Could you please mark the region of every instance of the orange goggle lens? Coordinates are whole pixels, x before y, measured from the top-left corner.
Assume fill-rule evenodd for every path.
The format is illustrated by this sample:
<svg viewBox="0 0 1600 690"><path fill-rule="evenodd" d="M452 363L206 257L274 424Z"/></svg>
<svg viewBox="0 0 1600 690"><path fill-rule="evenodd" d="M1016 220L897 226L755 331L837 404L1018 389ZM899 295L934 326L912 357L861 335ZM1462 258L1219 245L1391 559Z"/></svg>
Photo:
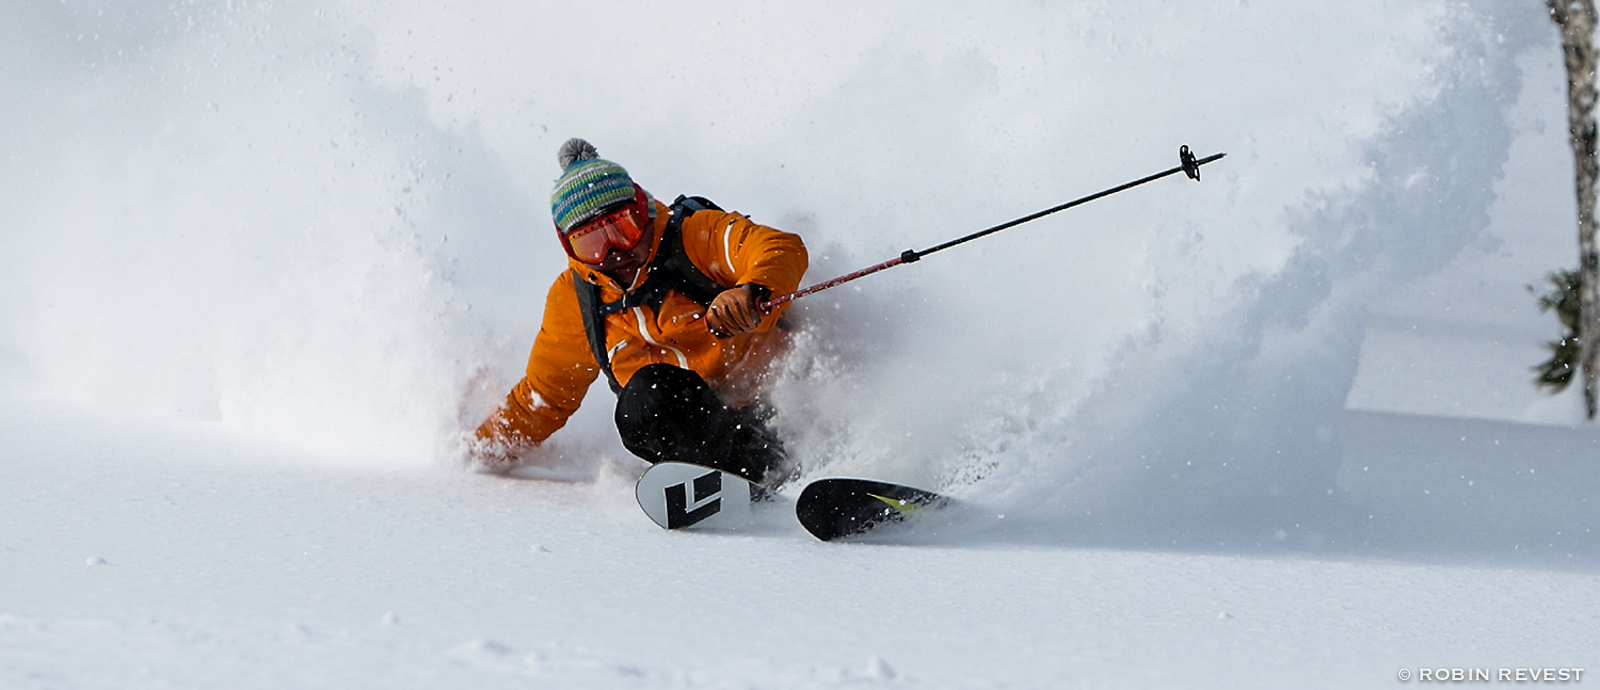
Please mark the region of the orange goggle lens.
<svg viewBox="0 0 1600 690"><path fill-rule="evenodd" d="M643 236L644 232L633 207L629 206L588 221L563 237L563 242L570 256L583 263L600 264L611 251L628 251L637 246Z"/></svg>

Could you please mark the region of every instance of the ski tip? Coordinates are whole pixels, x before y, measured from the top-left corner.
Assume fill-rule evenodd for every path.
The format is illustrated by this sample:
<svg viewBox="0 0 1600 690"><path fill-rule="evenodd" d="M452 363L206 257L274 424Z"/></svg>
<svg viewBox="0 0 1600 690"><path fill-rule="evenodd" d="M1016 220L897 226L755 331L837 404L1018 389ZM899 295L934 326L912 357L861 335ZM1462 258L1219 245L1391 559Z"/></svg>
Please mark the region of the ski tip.
<svg viewBox="0 0 1600 690"><path fill-rule="evenodd" d="M734 528L750 521L750 505L762 499L757 486L733 474L708 467L683 463L661 463L651 467L639 478L635 488L636 498L642 510L656 524L668 530L691 528Z"/></svg>
<svg viewBox="0 0 1600 690"><path fill-rule="evenodd" d="M832 541L868 533L890 525L915 523L948 506L951 499L938 493L914 487L875 480L848 478L830 478L812 482L805 487L796 504L796 517L807 531L821 541Z"/></svg>

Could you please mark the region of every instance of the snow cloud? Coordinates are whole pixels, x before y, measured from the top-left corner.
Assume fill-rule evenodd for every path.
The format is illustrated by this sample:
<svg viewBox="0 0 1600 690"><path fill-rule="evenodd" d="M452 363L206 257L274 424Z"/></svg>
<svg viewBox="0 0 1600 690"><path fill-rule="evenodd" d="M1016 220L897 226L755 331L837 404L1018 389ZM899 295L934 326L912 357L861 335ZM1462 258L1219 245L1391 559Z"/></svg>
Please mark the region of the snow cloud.
<svg viewBox="0 0 1600 690"><path fill-rule="evenodd" d="M818 281L1175 165L1178 145L1227 154L1198 184L1170 178L802 302L803 344L779 392L795 447L814 467L945 486L1061 516L1164 499L1292 501L1325 489L1339 412L1353 377L1367 299L1436 270L1481 230L1510 137L1502 111L1518 94L1515 54L1538 41L1539 8L1482 0L1363 1L1338 5L1005 2L942 10L911 2L774 7L731 2L628 6L631 21L597 24L590 9L542 3L441 8L422 3L192 2L144 3L5 1L0 195L9 219L0 241L0 370L12 391L227 424L343 456L427 463L519 376L547 284L563 266L543 209L560 141L583 135L660 197L693 192L807 237ZM598 391L566 435L607 439L609 397Z"/></svg>

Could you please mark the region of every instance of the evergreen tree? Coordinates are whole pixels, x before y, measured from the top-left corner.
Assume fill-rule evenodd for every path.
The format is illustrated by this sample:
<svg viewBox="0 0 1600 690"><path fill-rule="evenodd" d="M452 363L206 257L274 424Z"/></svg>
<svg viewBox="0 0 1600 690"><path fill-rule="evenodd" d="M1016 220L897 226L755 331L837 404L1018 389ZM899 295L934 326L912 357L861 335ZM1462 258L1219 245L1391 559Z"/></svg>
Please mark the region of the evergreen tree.
<svg viewBox="0 0 1600 690"><path fill-rule="evenodd" d="M1538 375L1535 382L1538 387L1551 389L1552 394L1565 390L1572 380L1574 371L1578 368L1580 345L1580 323L1579 290L1580 274L1577 270L1563 270L1546 275L1553 289L1537 296L1541 312L1555 311L1564 329L1564 334L1559 340L1546 342L1546 347L1551 351L1551 358L1533 368ZM1535 292L1534 286L1530 285L1526 288L1531 292Z"/></svg>

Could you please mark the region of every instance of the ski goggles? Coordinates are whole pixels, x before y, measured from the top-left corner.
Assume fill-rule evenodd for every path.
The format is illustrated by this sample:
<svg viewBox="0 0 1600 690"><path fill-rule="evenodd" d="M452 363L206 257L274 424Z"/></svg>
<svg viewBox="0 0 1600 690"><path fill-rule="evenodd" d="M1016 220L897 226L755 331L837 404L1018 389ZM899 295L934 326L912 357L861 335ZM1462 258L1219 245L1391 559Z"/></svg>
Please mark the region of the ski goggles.
<svg viewBox="0 0 1600 690"><path fill-rule="evenodd" d="M645 229L641 222L643 204L629 203L617 209L585 222L561 237L564 248L571 257L583 263L594 265L600 264L610 252L626 252L636 247L645 235Z"/></svg>

